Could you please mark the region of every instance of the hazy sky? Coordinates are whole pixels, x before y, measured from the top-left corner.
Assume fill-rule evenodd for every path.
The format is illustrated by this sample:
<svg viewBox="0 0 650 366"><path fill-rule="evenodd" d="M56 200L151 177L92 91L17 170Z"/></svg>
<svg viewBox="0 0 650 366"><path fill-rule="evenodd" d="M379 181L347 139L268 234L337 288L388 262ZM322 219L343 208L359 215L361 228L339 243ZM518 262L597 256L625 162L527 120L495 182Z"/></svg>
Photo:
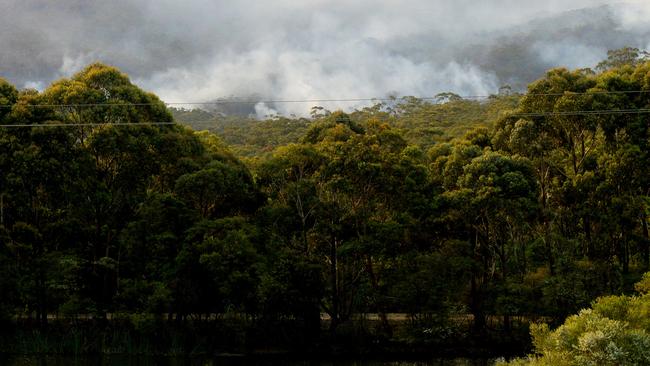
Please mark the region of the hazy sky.
<svg viewBox="0 0 650 366"><path fill-rule="evenodd" d="M303 99L381 97L388 94L424 96L446 91L469 95L494 93L503 83L522 85L539 76L547 68L559 65L578 67L592 66L606 56L607 49L628 45L647 48L650 28L650 1L628 1L624 4L594 0L357 0L353 1L331 0L243 0L102 0L0 0L0 75L21 87L43 88L57 78L69 76L91 61L101 61L120 67L139 85L158 94L167 102L202 101L231 96L249 97L253 95L263 99ZM293 105L259 106L258 113L265 114L271 106L285 113L305 113L305 106Z"/></svg>

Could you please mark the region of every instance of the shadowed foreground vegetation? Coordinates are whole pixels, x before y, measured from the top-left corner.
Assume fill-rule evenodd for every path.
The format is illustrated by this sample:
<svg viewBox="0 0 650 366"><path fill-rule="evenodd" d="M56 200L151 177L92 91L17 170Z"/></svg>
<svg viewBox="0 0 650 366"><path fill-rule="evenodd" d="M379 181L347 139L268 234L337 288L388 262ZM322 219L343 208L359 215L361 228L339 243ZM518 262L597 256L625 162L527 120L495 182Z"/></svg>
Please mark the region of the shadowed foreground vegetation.
<svg viewBox="0 0 650 366"><path fill-rule="evenodd" d="M598 71L553 69L521 95L500 94L480 103L445 94L438 103L408 97L350 113L317 109L311 119L279 119L233 123L219 135L174 124L141 124L145 122L173 122L173 115L192 112L168 109L155 95L142 91L117 69L96 63L70 78L55 82L43 92L17 89L0 80L0 122L0 143L0 316L3 320L1 346L2 352L73 353L100 352L148 353L245 352L263 350L342 352L377 351L451 353L458 349L526 352L529 327L516 319L545 320L555 327L600 296L630 294L650 264L649 222L648 115L642 112L650 103L650 65L633 57L624 63L605 63ZM269 139L260 142L248 141L239 128L261 129ZM536 327L535 340L551 339L555 333ZM597 316L599 303L570 322ZM376 320L360 321L357 314L376 313ZM406 321L391 322L390 313L406 314ZM236 153L227 145L240 135ZM220 314L217 320L204 320L210 314Z"/></svg>

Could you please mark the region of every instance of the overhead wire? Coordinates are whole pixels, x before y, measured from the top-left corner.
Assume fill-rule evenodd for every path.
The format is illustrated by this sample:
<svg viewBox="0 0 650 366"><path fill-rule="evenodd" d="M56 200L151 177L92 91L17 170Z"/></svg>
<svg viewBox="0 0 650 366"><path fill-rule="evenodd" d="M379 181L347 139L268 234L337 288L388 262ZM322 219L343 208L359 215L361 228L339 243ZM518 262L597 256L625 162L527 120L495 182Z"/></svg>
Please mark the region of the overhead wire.
<svg viewBox="0 0 650 366"><path fill-rule="evenodd" d="M27 124L23 123L19 124L0 124L0 127L6 128L21 127L29 127L33 128L40 127L71 127L94 126L132 126L145 125L149 126L156 125L170 125L179 124L176 122L131 122L133 123L125 122L118 122L114 123L108 122L103 123L53 123L31 124Z"/></svg>
<svg viewBox="0 0 650 366"><path fill-rule="evenodd" d="M223 99L211 101L193 102L195 101L175 102L158 102L136 103L79 103L57 104L50 103L44 104L22 104L22 106L30 108L43 107L109 107L132 106L136 107L143 106L151 106L163 104L168 106L181 105L210 105L233 104L252 104L261 103L270 104L293 103L323 103L346 102L357 102L376 101L380 102L391 101L397 102L407 100L411 98L422 100L443 100L448 96L442 95L436 96L421 96L385 97L357 98L308 99L274 99L266 100L244 99ZM573 92L569 91L546 93L515 93L503 95L494 94L492 95L460 95L450 94L451 97L457 97L461 100L482 99L486 99L501 96L516 96L520 97L533 96L558 96L589 95L598 95L645 94L650 93L650 90L630 90L628 91L601 91ZM0 108L11 108L15 104L0 104Z"/></svg>
<svg viewBox="0 0 650 366"><path fill-rule="evenodd" d="M645 108L641 109L608 110L587 110L567 111L545 112L513 113L509 113L504 116L509 117L535 117L558 116L567 116L590 115L609 115L632 114L641 114L650 113L650 108ZM195 121L179 121L185 124L196 124L213 123L217 122L216 118L211 120ZM429 112L416 115L419 117L434 117L438 114ZM448 126L440 126L444 128Z"/></svg>
<svg viewBox="0 0 650 366"><path fill-rule="evenodd" d="M637 109L584 110L566 111L553 111L510 113L505 116L513 117L538 117L604 115L641 114L650 113L650 108L641 108ZM24 127L62 127L101 126L106 125L121 126L152 125L172 125L178 122L160 121L151 122L147 121L135 122L74 123L16 124L0 124L1 128ZM165 103L167 105L203 105L229 103L251 103L255 102L278 103L319 102L367 101L376 101L385 100L395 101L399 99L389 98L356 98L352 99L311 99L297 100L239 101L235 100L229 101L197 102L187 102ZM97 107L142 106L159 105L159 103L85 103L81 104L27 104L22 106L33 107ZM517 94L516 96L549 96L570 95L603 94L644 93L650 93L650 90L637 90L635 91L600 91L576 93L571 92L559 93L537 93L521 95ZM203 125L217 123L216 119L197 121L179 121L181 125ZM425 113L418 115L424 117L434 117L435 113ZM434 97L422 97L416 99L434 99ZM488 96L469 96L473 97L490 97ZM0 107L13 106L5 104ZM404 96L401 100L409 98ZM453 127L451 126L439 126L443 127Z"/></svg>
<svg viewBox="0 0 650 366"><path fill-rule="evenodd" d="M214 124L218 122L217 118L208 120L192 121L179 121L175 122L165 121L146 122L148 121L132 122L112 122L94 123L90 122L86 123L54 123L32 124L21 123L19 124L0 124L0 128L37 127L71 127L94 126L132 126L145 125L149 126L156 125L172 125L176 124L183 125L199 125ZM563 116L615 115L630 114L641 114L650 113L650 108L642 109L606 110L590 110L545 112L517 113L506 114L506 117L540 117ZM421 117L434 117L435 113L426 113L418 115ZM440 128L450 128L455 126L436 126ZM390 118L386 115L384 119Z"/></svg>
<svg viewBox="0 0 650 366"><path fill-rule="evenodd" d="M568 116L591 115L609 115L632 114L641 114L650 113L650 109L646 108L642 108L638 109L633 109L611 110L592 110L570 111L562 111L540 112L535 112L513 113L508 116L525 117L537 117L560 116Z"/></svg>

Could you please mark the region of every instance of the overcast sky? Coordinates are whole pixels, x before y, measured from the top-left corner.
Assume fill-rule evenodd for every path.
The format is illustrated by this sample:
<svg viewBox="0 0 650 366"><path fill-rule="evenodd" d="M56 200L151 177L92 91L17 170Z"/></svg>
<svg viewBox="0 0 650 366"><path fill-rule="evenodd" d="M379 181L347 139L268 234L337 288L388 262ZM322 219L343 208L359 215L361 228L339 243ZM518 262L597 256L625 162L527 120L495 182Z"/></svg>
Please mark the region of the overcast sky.
<svg viewBox="0 0 650 366"><path fill-rule="evenodd" d="M624 4L595 0L347 0L262 0L258 1L178 0L59 0L0 0L0 75L20 87L44 88L55 79L69 76L90 62L99 61L117 66L129 74L134 82L159 95L167 102L203 101L232 96L268 99L301 99L382 97L389 94L428 96L447 90L467 96L494 93L504 82L520 86L539 76L549 67L564 65L574 68L592 66L606 56L606 50L626 45L647 48L650 28L650 1L628 1ZM273 107L284 113L305 113L303 105L258 105L258 114L266 114Z"/></svg>

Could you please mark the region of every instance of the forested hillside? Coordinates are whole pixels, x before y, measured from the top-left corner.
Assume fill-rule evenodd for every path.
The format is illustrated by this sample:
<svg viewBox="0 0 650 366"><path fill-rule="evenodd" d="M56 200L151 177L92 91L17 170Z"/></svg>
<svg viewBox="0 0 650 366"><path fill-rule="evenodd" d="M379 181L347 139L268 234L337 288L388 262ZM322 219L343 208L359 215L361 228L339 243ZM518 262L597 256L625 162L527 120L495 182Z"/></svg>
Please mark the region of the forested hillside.
<svg viewBox="0 0 650 366"><path fill-rule="evenodd" d="M501 113L515 108L521 95L511 94L510 89L505 89L503 95L494 95L484 98L464 99L454 93L444 93L426 100L413 97L408 97L380 102L370 107L359 109L349 113L349 118L362 125L370 119L378 120L399 131L407 143L426 149L438 142L442 142L461 137L467 132L475 128L491 126L499 117ZM306 132L311 122L333 113L319 106L313 106L311 114L312 118L290 118L278 116L261 121L252 116L226 115L199 109L170 108L176 122L189 126L196 130L207 130L220 136L238 157L247 158L264 156L278 147L291 143L298 143ZM217 105L237 102L219 101Z"/></svg>
<svg viewBox="0 0 650 366"><path fill-rule="evenodd" d="M630 293L650 264L650 202L649 141L650 63L604 64L600 71L552 69L521 94L499 95L483 100L465 100L449 94L440 102L406 98L349 113L315 109L312 118L277 118L265 121L169 108L154 95L141 90L116 68L94 63L69 79L60 79L42 92L18 89L0 80L0 315L6 323L0 347L26 350L30 339L48 333L20 333L20 329L51 329L53 321L77 329L80 320L93 319L93 329L106 330L102 343L83 346L88 350L104 352L108 344L122 344L112 320L135 334L149 334L159 348L204 351L196 339L176 345L177 334L195 334L190 329L220 329L222 347L273 345L289 336L296 348L339 339L371 339L368 344L475 344L491 335L509 339L527 331L527 321L540 319L557 325L602 295ZM55 352L75 352L69 342L50 339ZM359 314L377 313L377 322L358 327ZM227 327L209 322L234 318L241 321ZM391 313L406 314L403 322L392 321ZM291 324L291 331L279 332L278 324ZM175 116L195 129L173 123ZM166 323L182 327L169 332Z"/></svg>

